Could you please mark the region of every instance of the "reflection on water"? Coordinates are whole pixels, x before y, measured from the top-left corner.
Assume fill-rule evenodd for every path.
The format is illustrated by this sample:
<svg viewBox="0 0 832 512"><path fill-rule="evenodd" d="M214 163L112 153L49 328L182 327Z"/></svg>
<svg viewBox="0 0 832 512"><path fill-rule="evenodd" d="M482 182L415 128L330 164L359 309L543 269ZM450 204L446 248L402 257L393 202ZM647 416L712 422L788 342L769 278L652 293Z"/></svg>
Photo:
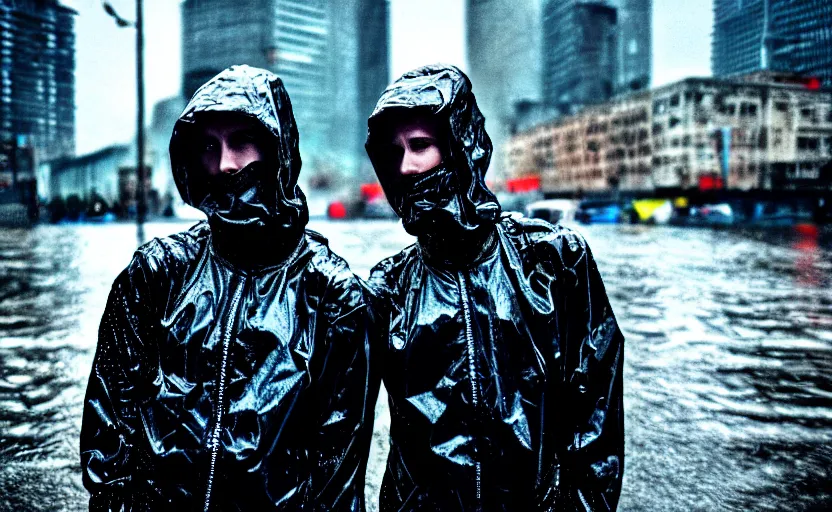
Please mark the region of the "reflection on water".
<svg viewBox="0 0 832 512"><path fill-rule="evenodd" d="M779 231L711 231L657 227L581 226L591 244L626 339L627 464L621 506L623 510L800 510L832 507L832 292L832 232L808 228ZM32 231L0 229L0 510L86 510L86 495L80 483L77 443L83 394L96 339L97 326L111 282L128 260L135 242L135 227L128 225L42 226ZM376 261L411 242L395 223L318 223L311 226L329 236L332 248L347 258L362 277ZM383 454L373 453L370 488L375 490L383 464ZM147 235L158 236L185 228L179 224L150 224ZM381 433L386 430L386 415L376 421Z"/></svg>

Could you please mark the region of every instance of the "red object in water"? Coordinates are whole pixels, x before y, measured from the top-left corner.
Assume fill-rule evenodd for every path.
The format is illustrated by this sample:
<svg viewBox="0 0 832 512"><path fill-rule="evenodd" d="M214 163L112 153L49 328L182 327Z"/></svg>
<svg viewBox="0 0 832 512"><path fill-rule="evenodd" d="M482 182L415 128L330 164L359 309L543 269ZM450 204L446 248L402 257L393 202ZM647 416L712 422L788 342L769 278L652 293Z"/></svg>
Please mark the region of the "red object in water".
<svg viewBox="0 0 832 512"><path fill-rule="evenodd" d="M723 189L723 182L722 178L718 176L708 175L704 175L699 177L699 190L702 191L719 189Z"/></svg>
<svg viewBox="0 0 832 512"><path fill-rule="evenodd" d="M512 193L519 193L536 191L540 189L540 176L529 176L520 178L508 179L506 183L507 190Z"/></svg>
<svg viewBox="0 0 832 512"><path fill-rule="evenodd" d="M819 230L817 226L813 224L798 224L794 226L795 231L801 235L808 238L812 238L816 239L819 234Z"/></svg>
<svg viewBox="0 0 832 512"><path fill-rule="evenodd" d="M377 198L383 196L383 189L379 183L365 183L360 185L360 192L361 196L364 200L368 202L372 201Z"/></svg>
<svg viewBox="0 0 832 512"><path fill-rule="evenodd" d="M805 87L810 90L819 90L821 87L821 82L819 78L815 77L809 77L805 82Z"/></svg>
<svg viewBox="0 0 832 512"><path fill-rule="evenodd" d="M329 204L327 214L330 219L345 219L347 214L345 205L340 201L335 201Z"/></svg>

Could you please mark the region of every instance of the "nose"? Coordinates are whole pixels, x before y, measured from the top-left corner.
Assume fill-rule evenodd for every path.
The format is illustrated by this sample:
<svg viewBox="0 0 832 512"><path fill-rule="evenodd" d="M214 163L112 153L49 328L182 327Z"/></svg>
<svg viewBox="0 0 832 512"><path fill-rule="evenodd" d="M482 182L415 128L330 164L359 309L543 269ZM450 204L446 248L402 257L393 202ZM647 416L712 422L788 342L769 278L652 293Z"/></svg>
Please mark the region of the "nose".
<svg viewBox="0 0 832 512"><path fill-rule="evenodd" d="M400 174L405 175L416 174L420 172L417 159L413 153L407 149L405 149L403 154L401 163L400 168Z"/></svg>
<svg viewBox="0 0 832 512"><path fill-rule="evenodd" d="M230 150L225 144L222 144L219 167L220 173L234 173L240 170L237 158L235 152Z"/></svg>

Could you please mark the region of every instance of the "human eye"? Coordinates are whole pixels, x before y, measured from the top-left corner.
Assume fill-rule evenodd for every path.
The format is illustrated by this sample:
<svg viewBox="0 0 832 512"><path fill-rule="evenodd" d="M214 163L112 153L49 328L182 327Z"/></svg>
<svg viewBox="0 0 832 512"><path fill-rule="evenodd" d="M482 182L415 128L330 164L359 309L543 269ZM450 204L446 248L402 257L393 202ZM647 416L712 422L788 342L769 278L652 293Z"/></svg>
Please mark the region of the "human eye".
<svg viewBox="0 0 832 512"><path fill-rule="evenodd" d="M240 148L247 145L251 144L255 144L257 140L255 132L252 130L244 130L239 132L234 133L229 142L232 147Z"/></svg>
<svg viewBox="0 0 832 512"><path fill-rule="evenodd" d="M217 151L218 146L217 141L209 137L205 137L200 140L199 144L199 148L202 153L213 153Z"/></svg>
<svg viewBox="0 0 832 512"><path fill-rule="evenodd" d="M434 140L429 138L414 138L410 140L410 147L412 151L423 151L429 148L435 144Z"/></svg>

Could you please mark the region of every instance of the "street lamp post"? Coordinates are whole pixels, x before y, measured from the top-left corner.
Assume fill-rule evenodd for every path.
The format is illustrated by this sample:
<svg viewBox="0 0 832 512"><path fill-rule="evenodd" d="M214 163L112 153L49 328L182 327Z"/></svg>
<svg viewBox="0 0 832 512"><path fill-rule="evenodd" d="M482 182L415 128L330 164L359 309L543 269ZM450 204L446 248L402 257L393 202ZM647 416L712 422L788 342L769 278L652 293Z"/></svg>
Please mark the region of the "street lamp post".
<svg viewBox="0 0 832 512"><path fill-rule="evenodd" d="M145 150L144 123L144 96L143 35L143 0L136 0L136 21L132 23L121 17L117 13L109 2L103 2L103 9L113 18L119 27L126 27L133 26L136 30L136 66L137 88L137 162L136 171L137 181L136 194L137 226L137 237L138 245L142 245L145 239L144 228L144 223L146 219L147 207L145 183L145 175L144 154Z"/></svg>

